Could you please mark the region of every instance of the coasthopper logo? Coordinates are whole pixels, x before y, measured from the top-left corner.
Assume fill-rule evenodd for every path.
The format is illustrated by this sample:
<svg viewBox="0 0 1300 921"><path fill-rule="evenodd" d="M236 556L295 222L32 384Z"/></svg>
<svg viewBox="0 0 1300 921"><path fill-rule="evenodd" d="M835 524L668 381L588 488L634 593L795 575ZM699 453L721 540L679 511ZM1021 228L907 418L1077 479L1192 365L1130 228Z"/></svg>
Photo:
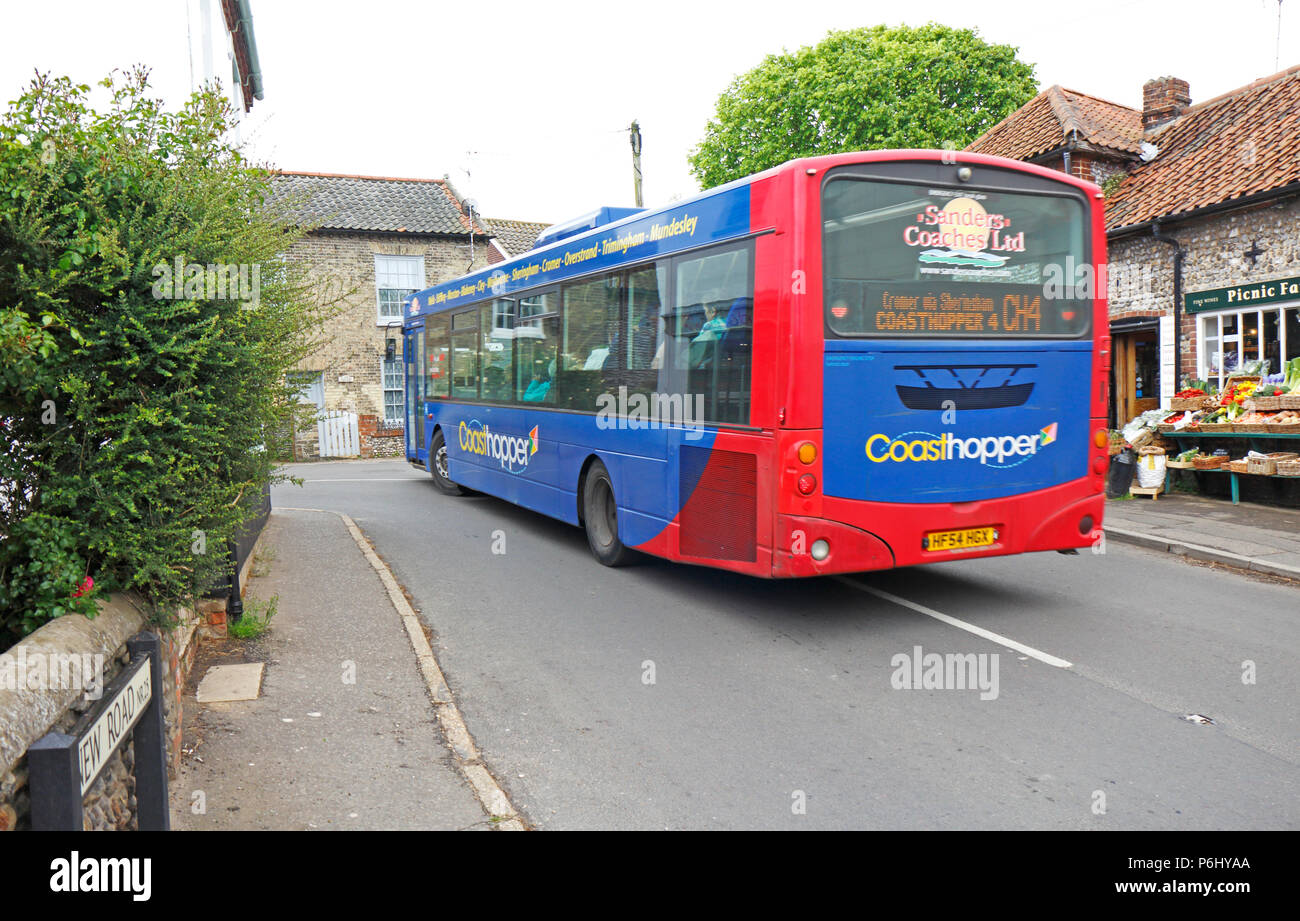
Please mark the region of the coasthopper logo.
<svg viewBox="0 0 1300 921"><path fill-rule="evenodd" d="M947 433L940 435L924 432L909 432L896 437L880 433L871 435L866 442L865 449L868 459L875 463L894 462L926 462L975 460L983 465L995 467L1012 467L1024 462L1057 439L1058 424L1054 422L1034 434L982 436L963 438ZM908 440L908 436L923 436Z"/></svg>
<svg viewBox="0 0 1300 921"><path fill-rule="evenodd" d="M526 436L503 434L493 432L488 425L472 420L468 423L462 420L458 427L458 442L461 449L469 453L497 460L502 468L512 473L519 473L527 468L530 458L537 453L539 445L538 426L534 426Z"/></svg>

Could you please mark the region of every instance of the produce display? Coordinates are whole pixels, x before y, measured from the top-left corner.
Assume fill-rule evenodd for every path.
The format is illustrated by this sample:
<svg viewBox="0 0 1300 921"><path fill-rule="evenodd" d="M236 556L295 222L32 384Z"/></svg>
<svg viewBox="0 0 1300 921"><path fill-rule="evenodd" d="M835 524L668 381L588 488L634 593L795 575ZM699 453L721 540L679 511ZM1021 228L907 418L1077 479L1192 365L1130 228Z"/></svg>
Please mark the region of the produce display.
<svg viewBox="0 0 1300 921"><path fill-rule="evenodd" d="M1170 400L1170 409L1149 411L1133 419L1119 432L1113 434L1111 453L1121 450L1117 443L1146 457L1157 452L1169 455L1168 466L1175 468L1228 471L1263 476L1300 476L1300 456L1297 452L1252 450L1264 445L1254 440L1237 442L1230 447L1214 447L1212 441L1201 447L1188 447L1186 438L1176 449L1172 440L1161 440L1161 434L1193 435L1202 433L1209 437L1230 434L1257 435L1264 439L1273 434L1300 436L1300 356L1285 363L1279 372L1268 374L1267 362L1256 362L1228 378L1221 391L1208 381L1189 380Z"/></svg>

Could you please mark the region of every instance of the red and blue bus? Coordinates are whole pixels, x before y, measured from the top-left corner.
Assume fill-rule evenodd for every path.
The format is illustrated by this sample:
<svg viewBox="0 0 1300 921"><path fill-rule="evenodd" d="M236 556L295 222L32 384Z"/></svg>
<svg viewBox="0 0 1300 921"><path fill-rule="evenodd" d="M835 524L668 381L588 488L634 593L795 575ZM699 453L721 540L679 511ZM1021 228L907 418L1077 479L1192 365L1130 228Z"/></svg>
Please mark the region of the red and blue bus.
<svg viewBox="0 0 1300 921"><path fill-rule="evenodd" d="M406 452L443 493L482 492L584 528L596 559L617 566L638 552L765 577L807 576L1089 546L1100 532L1107 457L1105 384L1108 347L1101 192L1094 184L1036 166L962 151L880 151L800 159L658 210L603 210L544 232L533 251L413 295L404 323L408 410Z"/></svg>

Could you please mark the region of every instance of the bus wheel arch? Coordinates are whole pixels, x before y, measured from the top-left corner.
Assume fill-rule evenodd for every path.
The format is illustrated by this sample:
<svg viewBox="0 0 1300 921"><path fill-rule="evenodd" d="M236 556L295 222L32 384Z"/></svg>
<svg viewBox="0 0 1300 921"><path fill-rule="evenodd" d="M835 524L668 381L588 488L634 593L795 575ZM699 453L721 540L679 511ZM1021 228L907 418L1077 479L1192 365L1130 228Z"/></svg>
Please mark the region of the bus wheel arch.
<svg viewBox="0 0 1300 921"><path fill-rule="evenodd" d="M597 454L593 453L585 457L577 482L575 501L577 521L580 526L585 525L584 497L587 477L589 472L596 462L603 463Z"/></svg>

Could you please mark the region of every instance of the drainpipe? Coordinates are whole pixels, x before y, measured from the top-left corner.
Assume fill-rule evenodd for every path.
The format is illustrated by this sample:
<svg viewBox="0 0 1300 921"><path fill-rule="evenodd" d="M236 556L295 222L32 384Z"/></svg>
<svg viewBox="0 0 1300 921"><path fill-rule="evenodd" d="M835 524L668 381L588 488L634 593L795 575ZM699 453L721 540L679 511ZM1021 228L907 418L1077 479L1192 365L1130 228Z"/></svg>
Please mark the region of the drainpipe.
<svg viewBox="0 0 1300 921"><path fill-rule="evenodd" d="M1187 251L1179 241L1162 233L1158 219L1152 222L1152 239L1175 247L1173 267L1173 284L1174 368L1176 390L1180 382L1181 368L1181 316L1183 269Z"/></svg>

